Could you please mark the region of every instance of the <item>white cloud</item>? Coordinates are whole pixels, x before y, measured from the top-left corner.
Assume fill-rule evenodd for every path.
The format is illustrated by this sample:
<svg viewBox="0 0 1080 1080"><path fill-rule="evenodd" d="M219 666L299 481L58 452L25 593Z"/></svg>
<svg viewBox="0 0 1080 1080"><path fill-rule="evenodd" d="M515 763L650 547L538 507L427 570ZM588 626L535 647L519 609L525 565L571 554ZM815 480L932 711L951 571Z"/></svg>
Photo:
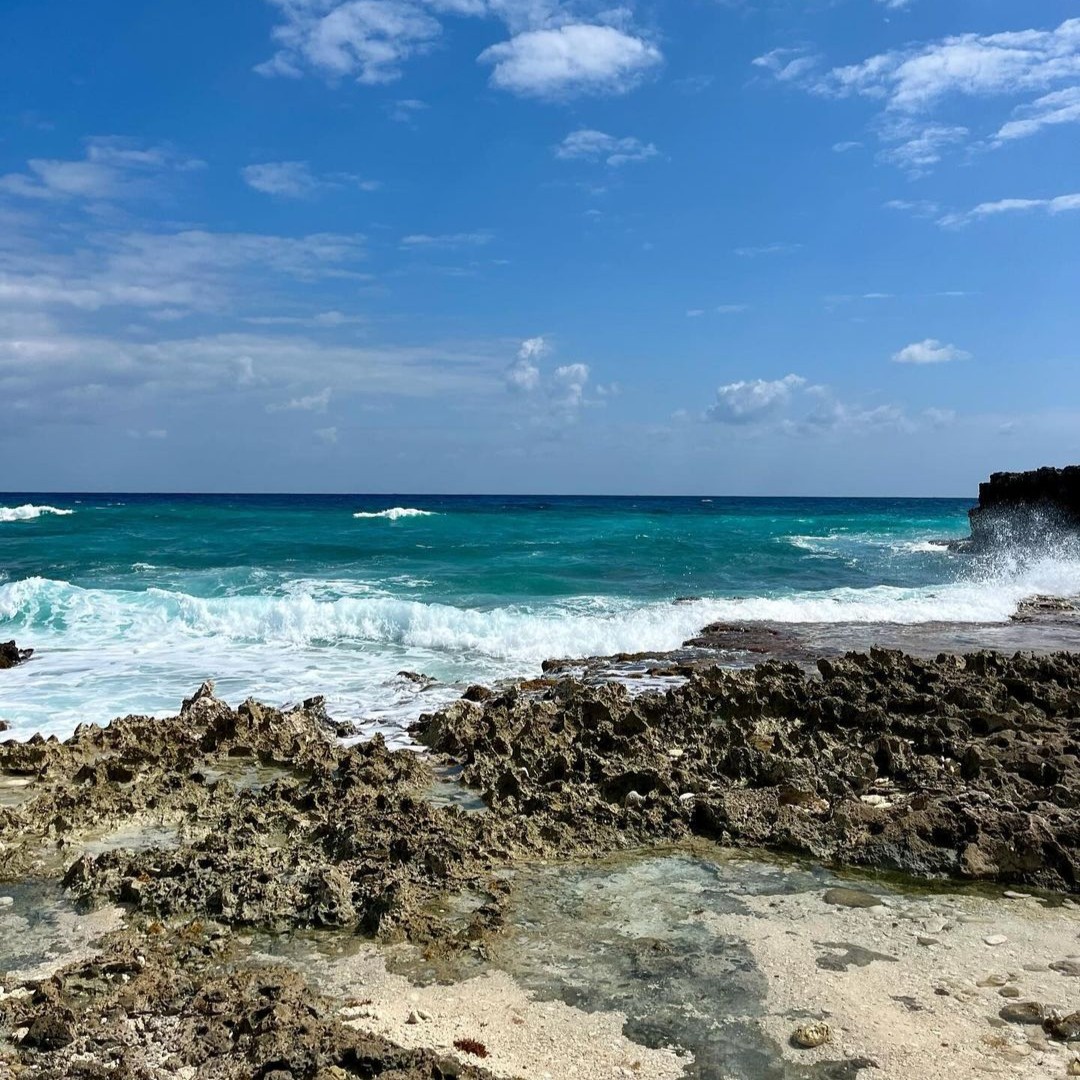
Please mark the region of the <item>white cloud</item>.
<svg viewBox="0 0 1080 1080"><path fill-rule="evenodd" d="M1028 104L1019 107L1016 111L1016 118L1004 124L997 133L995 140L998 144L1017 139L1033 136L1046 127L1072 123L1080 123L1080 84L1045 95Z"/></svg>
<svg viewBox="0 0 1080 1080"><path fill-rule="evenodd" d="M769 381L761 379L735 382L720 386L716 391L717 402L706 410L707 419L726 424L744 424L755 423L780 411L791 399L793 391L806 385L806 380L800 376L789 374L783 378Z"/></svg>
<svg viewBox="0 0 1080 1080"><path fill-rule="evenodd" d="M550 351L545 337L539 336L522 341L517 360L506 370L505 377L508 388L516 392L532 393L539 389L541 384L541 372L536 362Z"/></svg>
<svg viewBox="0 0 1080 1080"><path fill-rule="evenodd" d="M535 337L522 341L516 360L504 371L504 380L509 391L529 397L534 403L533 408L539 407L539 416L565 421L573 418L583 406L601 402L586 400L586 394L591 375L590 366L580 362L557 366L546 378L539 362L553 350L545 337ZM617 395L620 391L617 383L595 388L599 398L604 399Z"/></svg>
<svg viewBox="0 0 1080 1080"><path fill-rule="evenodd" d="M332 79L349 77L370 86L398 80L405 62L434 48L444 30L439 16L483 17L501 20L513 35L511 39L483 50L478 60L493 67L491 85L517 93L543 97L562 97L583 92L619 92L627 89L662 59L658 48L631 31L629 9L561 0L268 0L280 12L282 20L272 31L279 48L272 58L255 69L263 75L299 78L310 69ZM390 109L393 119L408 121L423 103L404 98ZM591 6L593 23L579 10Z"/></svg>
<svg viewBox="0 0 1080 1080"><path fill-rule="evenodd" d="M281 11L285 21L274 29L273 37L281 47L270 60L256 67L256 71L267 76L300 77L308 67L332 78L351 77L364 84L375 85L394 81L400 77L402 64L411 56L428 50L441 33L441 25L422 5L404 0L348 0L342 4L329 0L270 0Z"/></svg>
<svg viewBox="0 0 1080 1080"><path fill-rule="evenodd" d="M337 445L339 435L337 426L331 426L323 428L317 429L313 432L318 440L328 445Z"/></svg>
<svg viewBox="0 0 1080 1080"><path fill-rule="evenodd" d="M245 182L255 190L272 195L302 198L313 194L320 188L320 182L311 172L307 163L298 161L284 161L250 165L242 169L242 175Z"/></svg>
<svg viewBox="0 0 1080 1080"><path fill-rule="evenodd" d="M882 139L895 144L883 150L879 155L880 160L899 166L914 177L921 176L932 166L940 162L944 149L964 142L969 134L969 129L962 126L931 123L919 124L906 119L897 123L886 125L881 132Z"/></svg>
<svg viewBox="0 0 1080 1080"><path fill-rule="evenodd" d="M87 138L84 158L76 160L29 159L26 173L10 173L0 177L0 192L30 199L55 200L109 201L128 197L145 196L153 191L154 181L168 171L190 171L204 166L201 161L183 156L167 145L147 146L135 140L116 136Z"/></svg>
<svg viewBox="0 0 1080 1080"><path fill-rule="evenodd" d="M985 35L968 33L877 55L857 64L835 68L818 83L817 89L840 96L856 94L884 100L890 108L909 113L924 112L947 95L978 96L1009 94L1049 87L1052 83L1080 75L1080 19L1069 19L1053 30L1026 30Z"/></svg>
<svg viewBox="0 0 1080 1080"><path fill-rule="evenodd" d="M292 399L282 404L271 403L266 406L266 412L271 413L290 411L316 412L324 413L328 408L332 392L331 387L326 387L320 392Z"/></svg>
<svg viewBox="0 0 1080 1080"><path fill-rule="evenodd" d="M590 367L582 363L574 363L556 368L553 375L553 398L560 408L572 410L579 408L584 402L585 389L590 377Z"/></svg>
<svg viewBox="0 0 1080 1080"><path fill-rule="evenodd" d="M1001 215L1042 211L1052 215L1080 210L1080 192L1051 198L1010 198L980 203L969 211L949 213L938 220L940 225L950 228L957 228L984 219Z"/></svg>
<svg viewBox="0 0 1080 1080"><path fill-rule="evenodd" d="M903 348L893 355L892 360L897 363L918 365L937 364L971 359L971 354L951 344L945 344L936 339L929 338L919 342L913 343Z"/></svg>
<svg viewBox="0 0 1080 1080"><path fill-rule="evenodd" d="M928 200L908 200L894 199L887 201L884 205L886 209L908 212L917 217L924 218L931 218L937 216L940 212L940 206L935 202Z"/></svg>
<svg viewBox="0 0 1080 1080"><path fill-rule="evenodd" d="M990 146L1032 135L1048 126L1080 121L1080 89L1074 85L1047 93L1060 83L1075 83L1080 74L1080 18L1072 18L1051 29L1028 29L989 34L965 33L876 54L856 63L821 72L814 57L801 50L776 50L752 62L781 81L798 85L811 93L833 97L863 97L880 103L884 109L877 122L878 134L887 145L880 157L918 175L937 163L946 149L967 141L972 124L932 120L932 113L945 104L997 97L1019 97L1039 91L1044 95L1015 109L1014 119L1000 127Z"/></svg>
<svg viewBox="0 0 1080 1080"><path fill-rule="evenodd" d="M562 159L604 160L608 165L618 166L628 163L645 161L658 155L659 151L654 144L645 142L635 137L618 138L593 129L580 129L567 135L562 142L555 147L555 156Z"/></svg>
<svg viewBox="0 0 1080 1080"><path fill-rule="evenodd" d="M487 245L495 238L491 232L481 231L434 235L430 234L411 234L402 238L401 243L403 247L416 249L429 248L456 248Z"/></svg>
<svg viewBox="0 0 1080 1080"><path fill-rule="evenodd" d="M164 308L175 314L188 310L216 311L227 308L238 287L275 273L303 281L358 277L353 266L365 257L364 238L356 235L319 234L297 237L190 230L177 233L133 232L95 235L73 253L55 254L29 250L0 251L0 304L67 306L91 312L106 307Z"/></svg>
<svg viewBox="0 0 1080 1080"><path fill-rule="evenodd" d="M915 430L918 424L908 418L904 410L895 404L867 405L839 400L828 386L810 383L802 376L791 374L776 380L743 380L718 387L715 403L704 412L702 419L756 434L778 432L797 437L814 437L836 434L863 434L886 428L907 431ZM925 414L921 422L931 424L931 417Z"/></svg>
<svg viewBox="0 0 1080 1080"><path fill-rule="evenodd" d="M327 176L315 176L307 162L297 161L284 161L253 164L242 169L241 174L245 182L255 190L275 196L294 198L309 198L324 190L339 189L345 186L353 186L366 191L376 190L380 186L377 181L371 181L350 173L334 173Z"/></svg>
<svg viewBox="0 0 1080 1080"><path fill-rule="evenodd" d="M494 87L525 96L556 98L585 93L622 93L628 91L648 72L661 62L662 54L654 44L612 26L588 24L567 24L559 27L525 31L507 41L490 47L480 54L479 61L493 66L491 82Z"/></svg>
<svg viewBox="0 0 1080 1080"><path fill-rule="evenodd" d="M802 49L778 48L753 60L752 64L769 72L778 80L784 82L800 81L818 66L818 57Z"/></svg>

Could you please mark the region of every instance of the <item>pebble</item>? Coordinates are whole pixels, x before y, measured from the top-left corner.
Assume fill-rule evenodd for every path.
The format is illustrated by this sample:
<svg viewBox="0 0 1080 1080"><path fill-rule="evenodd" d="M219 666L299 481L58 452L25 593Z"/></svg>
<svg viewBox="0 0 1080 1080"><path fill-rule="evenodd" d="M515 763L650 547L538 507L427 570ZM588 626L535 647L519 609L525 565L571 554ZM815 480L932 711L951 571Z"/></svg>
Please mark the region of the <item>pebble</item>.
<svg viewBox="0 0 1080 1080"><path fill-rule="evenodd" d="M0 896L0 908L10 907L14 905L14 898L10 896Z"/></svg>
<svg viewBox="0 0 1080 1080"><path fill-rule="evenodd" d="M1000 935L992 935L984 938L984 943L989 946L994 947L1002 945L1008 941L1007 937Z"/></svg>
<svg viewBox="0 0 1080 1080"><path fill-rule="evenodd" d="M1080 977L1080 960L1072 959L1063 959L1063 960L1052 962L1049 966L1051 969L1063 975L1075 977Z"/></svg>
<svg viewBox="0 0 1080 1080"><path fill-rule="evenodd" d="M812 1049L821 1046L831 1041L832 1033L829 1025L823 1022L813 1022L796 1028L792 1036L792 1040L799 1048Z"/></svg>
<svg viewBox="0 0 1080 1080"><path fill-rule="evenodd" d="M977 987L1004 987L1009 981L1006 975L993 973L983 977L976 982Z"/></svg>
<svg viewBox="0 0 1080 1080"><path fill-rule="evenodd" d="M936 938L919 934L916 939L918 944L921 946L932 946L940 944L940 941Z"/></svg>
<svg viewBox="0 0 1080 1080"><path fill-rule="evenodd" d="M1010 890L1006 890L1002 895L1007 899L1018 900L1031 898L1031 894Z"/></svg>
<svg viewBox="0 0 1080 1080"><path fill-rule="evenodd" d="M1019 988L1012 986L1005 986L998 990L999 995L1006 998L1020 998L1021 992Z"/></svg>
<svg viewBox="0 0 1080 1080"><path fill-rule="evenodd" d="M1080 1057L1076 1058L1073 1058L1069 1063L1066 1069L1066 1075L1071 1076L1080 1076Z"/></svg>
<svg viewBox="0 0 1080 1080"><path fill-rule="evenodd" d="M1046 1014L1045 1008L1041 1003L1029 1001L1007 1004L999 1012L999 1017L1006 1022L1029 1025L1041 1025Z"/></svg>
<svg viewBox="0 0 1080 1080"><path fill-rule="evenodd" d="M862 890L840 887L828 889L824 894L823 901L828 904L853 908L869 908L883 905L883 898Z"/></svg>

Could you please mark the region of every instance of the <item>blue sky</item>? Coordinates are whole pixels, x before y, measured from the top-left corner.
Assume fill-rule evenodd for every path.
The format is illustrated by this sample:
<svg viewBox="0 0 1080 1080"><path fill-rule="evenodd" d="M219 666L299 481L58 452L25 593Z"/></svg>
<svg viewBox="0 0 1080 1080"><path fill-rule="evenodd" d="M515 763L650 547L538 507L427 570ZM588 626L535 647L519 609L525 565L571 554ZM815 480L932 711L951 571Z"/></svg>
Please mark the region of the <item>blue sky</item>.
<svg viewBox="0 0 1080 1080"><path fill-rule="evenodd" d="M1075 4L1048 0L640 0L620 6L583 0L116 0L105 8L46 0L7 0L0 56L0 440L6 489L620 492L775 494L970 494L984 473L1080 459L1080 25Z"/></svg>

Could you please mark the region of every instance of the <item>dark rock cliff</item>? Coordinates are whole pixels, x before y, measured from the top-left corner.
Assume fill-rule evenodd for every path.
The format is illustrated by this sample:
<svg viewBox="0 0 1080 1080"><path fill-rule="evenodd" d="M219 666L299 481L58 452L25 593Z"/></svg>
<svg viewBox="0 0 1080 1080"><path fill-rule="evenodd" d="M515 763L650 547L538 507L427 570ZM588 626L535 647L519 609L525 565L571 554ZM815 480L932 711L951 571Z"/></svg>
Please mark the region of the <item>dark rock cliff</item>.
<svg viewBox="0 0 1080 1080"><path fill-rule="evenodd" d="M1080 465L1062 468L1044 468L1026 472L993 474L989 481L980 485L979 504L970 513L973 544L981 546L998 541L1036 541L1050 533L1062 530L1080 530Z"/></svg>

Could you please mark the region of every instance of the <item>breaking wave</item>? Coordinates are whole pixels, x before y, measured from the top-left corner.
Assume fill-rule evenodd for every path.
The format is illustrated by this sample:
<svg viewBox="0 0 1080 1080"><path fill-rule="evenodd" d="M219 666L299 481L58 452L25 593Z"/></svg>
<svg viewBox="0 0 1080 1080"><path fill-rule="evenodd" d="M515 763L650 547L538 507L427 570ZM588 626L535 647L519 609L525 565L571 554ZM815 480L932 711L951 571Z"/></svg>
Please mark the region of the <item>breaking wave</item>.
<svg viewBox="0 0 1080 1080"><path fill-rule="evenodd" d="M0 507L0 523L32 520L45 515L70 516L76 512L72 510L54 507L46 505L39 506L31 504L26 504L16 507Z"/></svg>
<svg viewBox="0 0 1080 1080"><path fill-rule="evenodd" d="M386 510L369 512L354 512L353 517L357 519L383 519L394 521L407 518L437 516L434 512L411 508L395 507Z"/></svg>

